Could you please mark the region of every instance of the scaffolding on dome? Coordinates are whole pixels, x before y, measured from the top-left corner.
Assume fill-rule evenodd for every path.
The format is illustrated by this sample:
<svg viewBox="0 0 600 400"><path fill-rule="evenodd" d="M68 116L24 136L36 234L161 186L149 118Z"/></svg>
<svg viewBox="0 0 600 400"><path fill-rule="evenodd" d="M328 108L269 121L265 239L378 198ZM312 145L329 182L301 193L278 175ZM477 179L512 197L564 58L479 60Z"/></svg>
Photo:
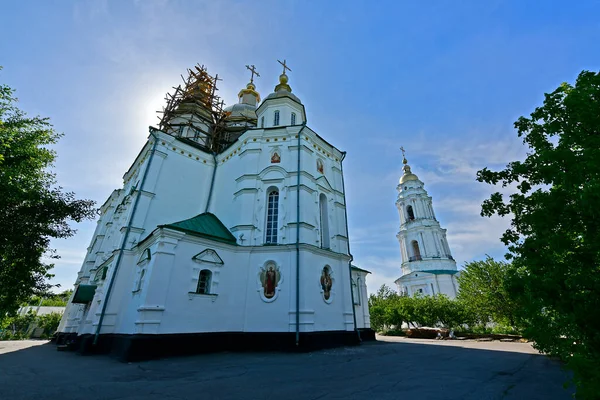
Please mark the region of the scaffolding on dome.
<svg viewBox="0 0 600 400"><path fill-rule="evenodd" d="M218 75L212 76L208 73L206 67L198 64L192 69L188 69L188 77L181 76L183 83L174 88L174 94L167 93L165 97L166 105L163 110L157 112L162 114L159 118L159 129L167 134L194 142L210 152L218 153L230 145L233 140L226 128L225 120L229 114L224 109L224 101L215 93L218 91L217 84L219 80Z"/></svg>

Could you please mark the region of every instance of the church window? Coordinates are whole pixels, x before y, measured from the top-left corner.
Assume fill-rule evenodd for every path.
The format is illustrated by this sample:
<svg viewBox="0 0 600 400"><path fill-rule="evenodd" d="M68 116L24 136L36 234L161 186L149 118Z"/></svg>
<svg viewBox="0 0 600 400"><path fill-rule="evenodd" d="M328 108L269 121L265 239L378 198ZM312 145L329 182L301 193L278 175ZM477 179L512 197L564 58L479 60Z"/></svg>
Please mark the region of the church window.
<svg viewBox="0 0 600 400"><path fill-rule="evenodd" d="M412 250L413 252L413 256L409 258L409 261L417 261L421 260L421 256L418 242L415 240L414 239L411 243Z"/></svg>
<svg viewBox="0 0 600 400"><path fill-rule="evenodd" d="M145 274L145 269L141 269L140 274L135 290L136 292L141 290L143 285Z"/></svg>
<svg viewBox="0 0 600 400"><path fill-rule="evenodd" d="M361 304L360 297L360 278L357 278L356 281L352 281L353 299L354 305L359 305Z"/></svg>
<svg viewBox="0 0 600 400"><path fill-rule="evenodd" d="M327 205L327 199L324 194L320 194L319 202L320 214L321 236L321 247L326 249L330 249L329 229L329 225Z"/></svg>
<svg viewBox="0 0 600 400"><path fill-rule="evenodd" d="M296 114L292 112L291 115L291 125L295 125L296 123Z"/></svg>
<svg viewBox="0 0 600 400"><path fill-rule="evenodd" d="M278 126L279 124L280 118L280 114L279 110L276 110L274 113L274 119L273 126Z"/></svg>
<svg viewBox="0 0 600 400"><path fill-rule="evenodd" d="M408 205L406 209L408 218L408 220L413 220L415 219L414 210L413 212L413 207L410 205Z"/></svg>
<svg viewBox="0 0 600 400"><path fill-rule="evenodd" d="M264 128L264 116L262 116L261 119L261 123L260 127L263 128Z"/></svg>
<svg viewBox="0 0 600 400"><path fill-rule="evenodd" d="M212 275L212 271L205 269L200 271L199 276L198 283L196 291L197 294L210 294L210 287Z"/></svg>
<svg viewBox="0 0 600 400"><path fill-rule="evenodd" d="M267 214L266 239L266 244L277 244L278 213L278 208L279 192L276 190L271 190L268 195Z"/></svg>

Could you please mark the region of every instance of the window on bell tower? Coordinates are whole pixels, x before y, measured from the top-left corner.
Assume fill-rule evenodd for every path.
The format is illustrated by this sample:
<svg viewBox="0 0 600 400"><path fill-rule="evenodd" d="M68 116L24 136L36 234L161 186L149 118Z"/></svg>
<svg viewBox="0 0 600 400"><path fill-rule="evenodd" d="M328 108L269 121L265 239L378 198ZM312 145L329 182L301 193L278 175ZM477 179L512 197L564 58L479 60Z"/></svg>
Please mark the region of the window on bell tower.
<svg viewBox="0 0 600 400"><path fill-rule="evenodd" d="M418 261L422 259L421 256L418 242L415 240L414 239L411 243L412 250L413 254L414 255L409 258L409 261Z"/></svg>
<svg viewBox="0 0 600 400"><path fill-rule="evenodd" d="M280 118L280 114L279 110L276 110L274 113L274 117L273 126L278 126L279 124Z"/></svg>
<svg viewBox="0 0 600 400"><path fill-rule="evenodd" d="M408 205L406 209L407 213L407 216L408 220L413 220L415 219L414 210L413 212L413 207L410 205Z"/></svg>
<svg viewBox="0 0 600 400"><path fill-rule="evenodd" d="M263 128L264 128L264 116L261 117L261 122L260 127Z"/></svg>
<svg viewBox="0 0 600 400"><path fill-rule="evenodd" d="M296 123L296 114L292 112L291 115L291 125L295 125Z"/></svg>

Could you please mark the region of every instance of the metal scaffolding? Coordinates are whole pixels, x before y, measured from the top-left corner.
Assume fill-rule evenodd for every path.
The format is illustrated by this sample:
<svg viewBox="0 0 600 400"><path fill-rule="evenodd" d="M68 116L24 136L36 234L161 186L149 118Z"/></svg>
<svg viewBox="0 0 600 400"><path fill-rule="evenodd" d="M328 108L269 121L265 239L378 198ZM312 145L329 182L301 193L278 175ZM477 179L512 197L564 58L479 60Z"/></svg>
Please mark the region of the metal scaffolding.
<svg viewBox="0 0 600 400"><path fill-rule="evenodd" d="M174 92L165 96L166 104L162 111L157 112L163 114L159 118L159 129L168 134L193 141L210 152L218 153L228 146L232 141L226 127L225 120L228 115L224 110L224 101L215 93L218 91L217 84L219 80L218 75L212 76L208 73L206 67L198 64L192 69L188 69L188 77L181 77L184 83L172 88Z"/></svg>

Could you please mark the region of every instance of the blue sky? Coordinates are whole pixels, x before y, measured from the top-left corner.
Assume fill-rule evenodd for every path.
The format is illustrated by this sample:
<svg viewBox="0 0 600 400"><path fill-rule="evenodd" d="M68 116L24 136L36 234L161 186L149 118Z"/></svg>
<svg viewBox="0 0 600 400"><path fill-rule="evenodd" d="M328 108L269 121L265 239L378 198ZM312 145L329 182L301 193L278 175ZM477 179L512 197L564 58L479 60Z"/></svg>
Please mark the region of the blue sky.
<svg viewBox="0 0 600 400"><path fill-rule="evenodd" d="M0 81L16 88L22 110L51 118L57 130L66 134L57 147L56 170L60 185L82 198L91 198L102 204L113 189L121 186L122 176L144 142L164 96L188 67L200 62L222 78L220 93L228 105L235 103L237 91L249 81L244 65L254 63L261 74L256 87L264 97L274 89L280 69L276 60L285 58L292 69L289 82L306 107L309 126L341 150L349 152L344 164L352 252L358 265L373 272L368 281L370 292L385 283L391 286L400 273L400 253L396 235L399 222L395 205L397 181L401 173L400 145L405 146L412 169L425 183L440 222L447 229L450 248L459 264L489 255L500 258L506 251L498 239L509 221L479 217L480 205L493 189L475 181L475 172L485 166L499 168L526 153L511 124L521 115L527 115L543 101L543 96L564 81L573 82L579 71L600 69L600 1L431 1L427 2L389 1L133 1L64 1L3 2L0 8L3 18L0 27ZM79 223L76 237L53 242L62 257L57 263L54 282L65 288L73 286L96 222Z"/></svg>

